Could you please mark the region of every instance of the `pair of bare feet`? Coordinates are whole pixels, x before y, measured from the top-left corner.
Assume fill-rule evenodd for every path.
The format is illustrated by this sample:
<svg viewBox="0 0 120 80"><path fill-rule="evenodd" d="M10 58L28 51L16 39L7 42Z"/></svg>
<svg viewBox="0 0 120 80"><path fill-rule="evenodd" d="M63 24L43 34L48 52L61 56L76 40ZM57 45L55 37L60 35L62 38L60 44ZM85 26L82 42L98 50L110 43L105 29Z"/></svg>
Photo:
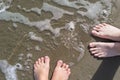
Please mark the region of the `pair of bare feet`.
<svg viewBox="0 0 120 80"><path fill-rule="evenodd" d="M93 42L89 44L90 48L90 50L91 54L92 54L97 57L108 57L119 56L120 54L120 29L117 28L108 24L105 23L97 25L93 28L92 33L93 35L101 38L110 39L118 42ZM44 56L46 57L42 57L38 59L34 65L34 72L35 80L48 80L49 71L50 65L49 67L50 59L48 56ZM68 80L69 76L71 72L70 73L70 69L68 65L62 62L64 61L60 60L57 63L57 64L53 73L52 79L50 80Z"/></svg>
<svg viewBox="0 0 120 80"><path fill-rule="evenodd" d="M109 39L114 41L116 42L91 42L89 45L91 54L92 54L96 57L100 57L98 58L104 57L108 57L119 56L120 54L120 41L119 43L120 39L120 29L105 23L97 25L96 25L91 32L93 35L101 38Z"/></svg>
<svg viewBox="0 0 120 80"><path fill-rule="evenodd" d="M49 67L50 63L50 58L47 56L43 57L42 57L37 60L34 65L34 74L35 80L48 80L50 65ZM54 70L53 75L51 80L68 80L69 76L71 72L69 67L70 66L65 63L64 64L62 60L59 60L57 63L57 64Z"/></svg>

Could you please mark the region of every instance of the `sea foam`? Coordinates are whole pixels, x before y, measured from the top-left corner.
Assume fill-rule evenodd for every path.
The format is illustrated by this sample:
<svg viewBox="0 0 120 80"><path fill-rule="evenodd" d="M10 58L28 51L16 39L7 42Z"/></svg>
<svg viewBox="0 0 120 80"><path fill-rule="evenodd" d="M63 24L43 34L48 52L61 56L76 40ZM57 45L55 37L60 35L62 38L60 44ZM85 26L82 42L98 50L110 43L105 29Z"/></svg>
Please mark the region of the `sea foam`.
<svg viewBox="0 0 120 80"><path fill-rule="evenodd" d="M22 70L22 65L18 63L15 65L14 66L9 64L6 60L0 60L0 69L2 72L3 73L4 73L6 80L18 80L16 72L17 68L18 69Z"/></svg>

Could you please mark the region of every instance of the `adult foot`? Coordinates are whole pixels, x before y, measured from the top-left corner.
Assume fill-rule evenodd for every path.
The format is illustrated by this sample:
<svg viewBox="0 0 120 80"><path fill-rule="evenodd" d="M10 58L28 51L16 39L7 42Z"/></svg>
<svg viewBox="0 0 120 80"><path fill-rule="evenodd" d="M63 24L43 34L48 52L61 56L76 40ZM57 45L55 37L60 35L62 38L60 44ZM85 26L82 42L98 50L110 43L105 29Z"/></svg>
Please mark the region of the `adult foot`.
<svg viewBox="0 0 120 80"><path fill-rule="evenodd" d="M108 24L104 23L102 24L97 25L93 28L92 33L93 35L101 38L109 39L117 41L120 41L120 29L117 28Z"/></svg>
<svg viewBox="0 0 120 80"><path fill-rule="evenodd" d="M111 43L97 42L93 42L89 44L90 48L90 50L91 54L92 54L96 57L101 57L99 58L104 57L108 57L119 56L120 54L120 43Z"/></svg>
<svg viewBox="0 0 120 80"><path fill-rule="evenodd" d="M50 60L48 56L44 56L46 57L42 57L38 59L34 65L34 74L35 80L48 80L49 68L49 64Z"/></svg>
<svg viewBox="0 0 120 80"><path fill-rule="evenodd" d="M56 66L51 80L68 80L69 76L71 72L70 73L70 69L68 65L62 62L64 61L60 60L58 61Z"/></svg>

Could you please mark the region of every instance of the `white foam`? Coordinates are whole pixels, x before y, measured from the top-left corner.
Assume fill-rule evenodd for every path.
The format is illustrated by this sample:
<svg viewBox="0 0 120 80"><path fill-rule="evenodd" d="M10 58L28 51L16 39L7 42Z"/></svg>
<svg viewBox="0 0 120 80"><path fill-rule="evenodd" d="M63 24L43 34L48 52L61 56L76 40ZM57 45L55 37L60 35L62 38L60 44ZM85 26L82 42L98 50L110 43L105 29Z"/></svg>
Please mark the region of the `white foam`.
<svg viewBox="0 0 120 80"><path fill-rule="evenodd" d="M5 1L1 0L0 3L0 13L4 12L4 10L5 12L7 8L8 9L10 7L12 0L7 0Z"/></svg>
<svg viewBox="0 0 120 80"><path fill-rule="evenodd" d="M53 27L52 27L50 22L51 20L50 19L46 19L42 21L30 22L28 18L19 13L14 13L6 11L4 13L3 11L0 15L0 20L10 21L17 22L28 25L28 26L35 27L39 29L41 31L47 30L52 32L55 36L59 36L60 32L60 30L63 28L57 28L53 29ZM42 41L43 40L34 36L36 35L32 34L33 35L29 34L31 35L31 39L37 38L35 39L37 40L38 38L38 41Z"/></svg>
<svg viewBox="0 0 120 80"><path fill-rule="evenodd" d="M100 0L94 3L90 3L89 1L83 0L70 1L68 0L53 0L54 2L60 5L69 7L76 8L77 9L82 8L86 10L88 11L86 11L78 10L77 13L82 14L80 15L85 16L89 18L90 19L94 20L95 23L98 23L98 19L102 18L101 17L105 19L106 21L111 12L112 6L111 0ZM81 4L82 5L77 5L77 4ZM103 15L104 14L106 15Z"/></svg>
<svg viewBox="0 0 120 80"><path fill-rule="evenodd" d="M86 16L90 19L96 21L99 17L101 10L102 12L103 7L101 3L99 2L95 2L97 3L92 3L87 6L84 7L87 9L87 12L79 11L76 11L83 16Z"/></svg>
<svg viewBox="0 0 120 80"><path fill-rule="evenodd" d="M57 20L63 16L63 14L67 14L71 15L75 14L73 12L69 12L60 8L53 6L47 3L43 3L43 7L41 8L45 11L49 11L52 12L53 16L52 20L53 19L56 19Z"/></svg>
<svg viewBox="0 0 120 80"><path fill-rule="evenodd" d="M91 26L85 23L82 24L80 24L80 27L82 27L83 31L87 33L88 33L90 27Z"/></svg>
<svg viewBox="0 0 120 80"><path fill-rule="evenodd" d="M71 21L65 25L66 26L64 27L70 31L74 31L75 29L75 22Z"/></svg>
<svg viewBox="0 0 120 80"><path fill-rule="evenodd" d="M81 8L77 5L76 6L76 1L71 1L71 2L68 0L52 0L56 3L64 6L75 8L77 9Z"/></svg>
<svg viewBox="0 0 120 80"><path fill-rule="evenodd" d="M63 9L56 7L47 3L43 3L43 5L40 9L36 7L34 8L29 9L23 8L20 7L22 6L18 6L19 9L22 9L26 12L34 12L40 15L41 15L41 12L42 10L47 12L51 12L53 15L52 19L59 20L57 19L62 18L63 14L73 15L75 13L67 11Z"/></svg>
<svg viewBox="0 0 120 80"><path fill-rule="evenodd" d="M92 20L96 23L99 23L99 19L103 18L106 22L108 18L111 13L112 5L111 0L101 0L94 3L90 3L89 1L81 0L74 1L62 0L54 0L52 1L59 3L57 4L68 6L69 7L73 7L77 9L82 8L86 9L87 11L78 10L77 12L83 16L85 16ZM83 5L78 5L75 3L79 3Z"/></svg>
<svg viewBox="0 0 120 80"><path fill-rule="evenodd" d="M17 69L22 69L22 68L21 64L17 63L17 64L13 66L9 64L6 60L0 60L0 70L4 73L6 80L18 80L16 72Z"/></svg>
<svg viewBox="0 0 120 80"><path fill-rule="evenodd" d="M29 35L30 39L35 41L42 42L44 40L40 37L37 37L35 33L33 32L29 32Z"/></svg>
<svg viewBox="0 0 120 80"><path fill-rule="evenodd" d="M29 19L25 17L19 13L14 13L6 11L5 11L1 13L0 14L0 20L10 21L17 22L25 24L29 24L30 23Z"/></svg>
<svg viewBox="0 0 120 80"><path fill-rule="evenodd" d="M44 21L32 22L28 25L30 26L34 26L40 30L41 31L47 30L48 31L52 32L54 35L56 37L60 35L60 30L64 28L63 27L59 28L55 28L55 29L52 27L50 21L52 20L46 19Z"/></svg>
<svg viewBox="0 0 120 80"><path fill-rule="evenodd" d="M78 10L77 12L83 16L87 16L88 18L92 20L96 23L98 23L98 19L99 19L104 17L107 21L107 19L111 12L112 5L111 0L101 0L94 3L90 3L90 2L84 0L80 0L81 4L83 4L83 6L80 6L83 8L87 10L88 11L84 11ZM106 16L103 15L104 11L107 11L105 12Z"/></svg>
<svg viewBox="0 0 120 80"><path fill-rule="evenodd" d="M37 14L41 14L41 10L43 10L47 12L51 12L53 15L54 16L50 19L46 19L42 21L31 22L28 18L19 13L14 13L6 11L5 11L1 13L0 14L0 20L10 21L17 22L28 25L29 26L33 26L31 27L35 26L36 27L41 31L47 30L51 32L56 36L59 36L60 34L60 32L61 28L57 28L53 29L50 22L51 22L51 19L56 19L56 20L60 18L65 14L73 15L75 13L67 11L63 9L56 7L47 3L43 3L43 7L42 5L41 9L37 8L32 8L29 10L28 10L24 8L23 8L24 10L30 12L28 11L33 11L39 13ZM78 10L77 12L83 16L87 16L88 18L93 20L96 23L100 22L98 21L100 17L101 16L105 18L106 21L107 19L107 18L109 15L110 14L112 5L111 0L107 1L109 0L104 0L98 1L95 3L91 3L87 1L83 0L77 0L76 3L81 3L82 5L83 6L79 5L80 8L84 8L88 10L86 12L84 11ZM75 1L70 2L67 0L65 4L75 3ZM107 6L105 6L100 2L102 2ZM60 3L60 1L59 0L55 1ZM62 0L61 2L61 3L65 1ZM19 8L21 8L20 5ZM104 13L105 17L103 15Z"/></svg>
<svg viewBox="0 0 120 80"><path fill-rule="evenodd" d="M77 58L78 63L82 58L84 56L85 48L82 42L78 42L80 43L78 45L73 47L76 51L80 52L79 56Z"/></svg>
<svg viewBox="0 0 120 80"><path fill-rule="evenodd" d="M35 50L40 51L41 51L41 49L37 44L35 47Z"/></svg>
<svg viewBox="0 0 120 80"><path fill-rule="evenodd" d="M19 26L15 23L13 23L13 27L16 28Z"/></svg>
<svg viewBox="0 0 120 80"><path fill-rule="evenodd" d="M32 53L28 53L27 56L28 60L29 59L33 57Z"/></svg>
<svg viewBox="0 0 120 80"><path fill-rule="evenodd" d="M79 42L77 36L80 36L78 34L74 32L75 30L75 22L74 21L70 21L68 24L67 22L64 28L70 31L71 32L69 32L66 34L61 35L61 37L62 35L61 40L65 47L69 48L68 49L72 48L76 50L78 53L79 51L79 56L77 58L78 63L82 58L84 56L85 48L82 42L80 40Z"/></svg>
<svg viewBox="0 0 120 80"><path fill-rule="evenodd" d="M36 7L30 9L22 8L20 5L16 6L20 9L24 10L26 12L34 12L38 14L39 15L41 15L41 10L43 10Z"/></svg>

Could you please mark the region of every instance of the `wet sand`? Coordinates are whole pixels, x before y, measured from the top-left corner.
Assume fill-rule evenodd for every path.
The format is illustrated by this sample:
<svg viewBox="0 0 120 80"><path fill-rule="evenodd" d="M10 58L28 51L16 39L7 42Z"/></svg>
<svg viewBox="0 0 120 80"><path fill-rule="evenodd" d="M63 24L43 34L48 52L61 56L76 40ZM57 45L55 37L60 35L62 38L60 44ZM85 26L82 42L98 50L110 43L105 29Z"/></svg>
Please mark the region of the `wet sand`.
<svg viewBox="0 0 120 80"><path fill-rule="evenodd" d="M61 59L67 63L71 65L71 71L72 73L69 80L119 80L120 76L119 77L120 72L119 63L120 57L108 58L103 59L99 59L95 58L91 55L90 54L88 50L88 44L93 41L104 41L103 39L99 39L90 35L90 33L85 33L82 29L82 28L78 26L79 24L75 25L77 26L75 33L76 33L79 35L75 36L75 38L82 42L85 48L83 49L85 50L84 55L80 60L77 60L79 55L82 54L72 48L73 44L67 44L71 47L67 48L68 47L64 46L64 42L61 41L61 37L66 37L70 35L66 35L56 38L54 43L53 40L51 37L53 34L49 34L51 35L49 36L44 35L50 32L49 31L45 31L41 32L37 29L33 27L29 27L26 25L21 24L19 23L15 23L19 26L16 28L13 27L13 23L10 21L8 22L4 21L0 21L0 60L6 59L9 63L13 65L17 63L18 62L22 64L24 68L25 69L21 71L17 70L18 80L34 80L32 74L33 76L33 67L34 61L36 61L39 57L47 55L51 58L51 66L49 79L51 76L57 60ZM29 17L30 20L33 21L41 20L46 18L50 18L52 16L48 13L45 13L45 15L43 11L43 16L39 16L33 13L25 13L15 7L13 7L19 4L22 5L27 8L30 8L36 6L36 5L40 7L42 6L38 4L42 2L37 3L38 1L31 6L30 4L33 2L31 0L30 2L28 1L27 0L25 1L14 2L12 8L8 9L10 11L20 12L21 13L28 17ZM113 10L111 16L110 14L110 18L113 20L107 22L119 28L120 22L120 12L119 10L120 8L119 4L120 2L119 0L116 0L115 3L116 7L113 7ZM69 17L68 15L64 15L62 19L60 19L57 21L53 21L53 27L59 26L63 26L65 23L70 21L74 19L76 15ZM41 42L38 42L30 40L28 36L25 36L31 31L32 31L36 33L38 35L43 37L45 41L40 43ZM18 60L19 56L22 52L24 55L22 58L22 60ZM1 80L5 80L4 76L1 72L0 74L0 78ZM42 49L40 50L35 50L35 46L38 46ZM65 6L65 9L74 11L74 9L66 8ZM27 56L28 54L32 54L32 57ZM26 62L25 61L27 60L30 59L26 65ZM46 2L51 3L47 0L43 2ZM64 29L62 32L65 33ZM26 2L27 5L24 5ZM107 41L109 40L104 40ZM29 4L27 4L28 3L29 2ZM29 69L28 67L29 65Z"/></svg>

